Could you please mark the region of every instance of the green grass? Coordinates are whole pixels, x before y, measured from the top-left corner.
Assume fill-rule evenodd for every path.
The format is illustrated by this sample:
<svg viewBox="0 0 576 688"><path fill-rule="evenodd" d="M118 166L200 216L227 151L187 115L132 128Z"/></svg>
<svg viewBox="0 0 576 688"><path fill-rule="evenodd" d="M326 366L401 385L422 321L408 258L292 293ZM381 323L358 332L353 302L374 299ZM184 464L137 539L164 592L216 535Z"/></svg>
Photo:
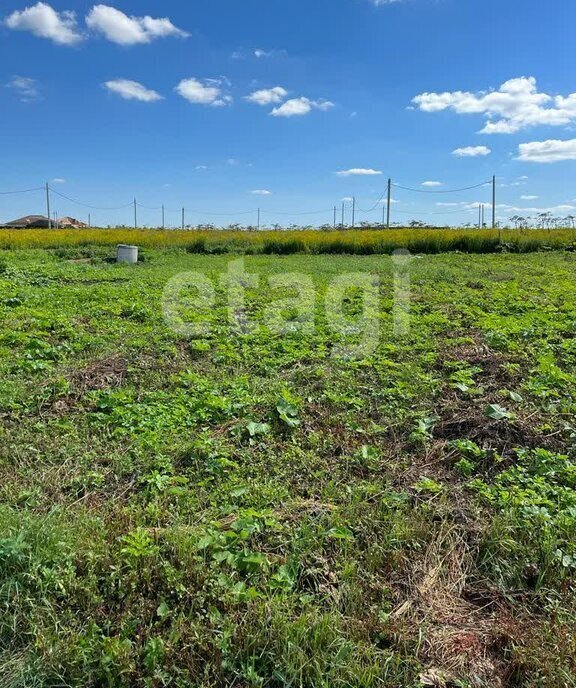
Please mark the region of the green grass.
<svg viewBox="0 0 576 688"><path fill-rule="evenodd" d="M298 272L310 275L319 295L312 332L279 335L263 327L249 334L228 326L227 302L220 286L214 306L203 313L212 326L207 337L187 340L168 330L159 303L166 281L182 271L199 271L214 279L226 272L232 256L195 254L174 248L145 250L145 262L133 267L106 262L109 249L88 248L83 262L68 249L5 251L1 256L0 285L0 684L3 688L110 687L321 687L514 686L528 688L576 686L576 537L576 431L575 256L571 253L424 256L411 261L411 330L405 337L393 334L393 263L387 256L246 255L245 268L265 283L270 276ZM367 360L338 356L344 337L331 331L320 298L337 275L359 272L379 275L381 342ZM266 287L247 291L246 315L255 322L282 293ZM351 293L345 308L351 319L358 313L359 300Z"/></svg>

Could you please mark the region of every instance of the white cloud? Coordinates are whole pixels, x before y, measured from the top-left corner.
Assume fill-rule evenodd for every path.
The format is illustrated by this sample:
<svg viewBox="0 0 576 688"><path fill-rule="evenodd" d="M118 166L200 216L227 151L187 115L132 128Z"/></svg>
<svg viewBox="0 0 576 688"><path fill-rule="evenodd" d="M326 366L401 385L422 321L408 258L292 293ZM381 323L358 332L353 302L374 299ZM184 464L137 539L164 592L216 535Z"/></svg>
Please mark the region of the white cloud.
<svg viewBox="0 0 576 688"><path fill-rule="evenodd" d="M6 87L13 89L18 95L21 101L27 103L36 101L40 99L40 94L38 89L36 80L31 78L15 75L6 83Z"/></svg>
<svg viewBox="0 0 576 688"><path fill-rule="evenodd" d="M162 99L163 97L155 91L147 88L138 82L125 79L117 79L104 82L104 87L116 94L127 100L137 100L143 102L154 102Z"/></svg>
<svg viewBox="0 0 576 688"><path fill-rule="evenodd" d="M204 165L197 165L195 168L195 170L200 171L204 171L208 169L208 166Z"/></svg>
<svg viewBox="0 0 576 688"><path fill-rule="evenodd" d="M57 12L49 5L43 2L38 2L35 6L28 7L21 11L15 11L4 20L4 24L9 28L15 30L28 31L36 36L48 39L58 44L70 46L75 45L83 40L83 36L78 30L74 12L69 11Z"/></svg>
<svg viewBox="0 0 576 688"><path fill-rule="evenodd" d="M368 168L353 168L336 172L337 176L345 177L354 176L368 176L383 175L382 171L372 169Z"/></svg>
<svg viewBox="0 0 576 688"><path fill-rule="evenodd" d="M288 91L279 86L274 87L275 88L257 90L245 97L245 100L263 106L281 103L288 94Z"/></svg>
<svg viewBox="0 0 576 688"><path fill-rule="evenodd" d="M52 184L63 184L67 181L63 178L53 178L51 181Z"/></svg>
<svg viewBox="0 0 576 688"><path fill-rule="evenodd" d="M569 204L561 204L549 207L520 207L504 204L499 204L497 208L508 212L525 213L550 213L554 214L568 212L576 210L576 206Z"/></svg>
<svg viewBox="0 0 576 688"><path fill-rule="evenodd" d="M491 153L491 149L485 146L470 146L466 147L458 148L453 151L453 155L460 157L471 157L486 156Z"/></svg>
<svg viewBox="0 0 576 688"><path fill-rule="evenodd" d="M232 97L224 92L222 87L224 79L208 79L203 82L195 78L189 78L181 81L175 88L176 92L191 103L217 107L228 105L232 102Z"/></svg>
<svg viewBox="0 0 576 688"><path fill-rule="evenodd" d="M550 140L520 144L518 160L528 162L549 163L568 160L576 160L576 138L569 140Z"/></svg>
<svg viewBox="0 0 576 688"><path fill-rule="evenodd" d="M514 205L499 203L497 206L497 210L509 213L539 213L550 212L554 214L576 210L576 206L568 204L562 204L550 207L519 207ZM492 208L492 204L482 200L477 200L473 202L456 202L448 203L440 202L435 205L439 207L454 207L460 208L464 211L477 211L480 205L484 205L486 211L489 213ZM538 198L536 197L526 197L529 198Z"/></svg>
<svg viewBox="0 0 576 688"><path fill-rule="evenodd" d="M532 77L520 77L504 82L498 90L485 91L476 93L461 91L437 93L423 93L415 97L412 102L423 112L437 112L449 109L458 114L481 114L488 118L481 132L487 134L512 134L533 126L541 125L560 126L576 122L576 92L565 96L553 96L538 91L536 79Z"/></svg>
<svg viewBox="0 0 576 688"><path fill-rule="evenodd" d="M529 177L524 175L509 182L503 182L499 184L499 188L503 188L514 187L525 186Z"/></svg>
<svg viewBox="0 0 576 688"><path fill-rule="evenodd" d="M532 200L536 200L540 197L536 195L522 195L520 196L521 200L525 200L529 201Z"/></svg>
<svg viewBox="0 0 576 688"><path fill-rule="evenodd" d="M425 187L438 187L443 186L443 183L438 181L426 181L421 183L421 185Z"/></svg>
<svg viewBox="0 0 576 688"><path fill-rule="evenodd" d="M267 196L271 195L272 193L271 191L264 189L258 189L250 192L252 195Z"/></svg>
<svg viewBox="0 0 576 688"><path fill-rule="evenodd" d="M313 108L318 109L322 111L327 111L336 106L333 102L326 100L322 99L324 100L316 101L312 101L312 104Z"/></svg>
<svg viewBox="0 0 576 688"><path fill-rule="evenodd" d="M277 117L286 117L301 116L309 114L314 108L322 111L326 111L334 107L334 103L326 100L314 101L304 97L301 97L288 100L283 104L280 107L274 108L270 114Z"/></svg>
<svg viewBox="0 0 576 688"><path fill-rule="evenodd" d="M167 18L153 18L149 16L139 17L127 15L115 8L100 4L93 7L86 18L86 23L89 28L101 34L110 41L122 45L146 44L155 39L173 36L183 38L190 35L178 28Z"/></svg>

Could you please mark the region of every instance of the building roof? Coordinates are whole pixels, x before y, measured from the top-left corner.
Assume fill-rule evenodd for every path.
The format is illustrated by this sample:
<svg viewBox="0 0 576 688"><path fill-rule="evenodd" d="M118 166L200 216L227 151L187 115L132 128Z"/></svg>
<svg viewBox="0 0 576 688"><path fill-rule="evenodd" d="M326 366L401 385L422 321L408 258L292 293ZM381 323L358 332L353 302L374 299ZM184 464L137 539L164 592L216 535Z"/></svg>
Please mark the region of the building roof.
<svg viewBox="0 0 576 688"><path fill-rule="evenodd" d="M49 221L46 216L38 215L29 215L8 222L0 226L7 228L26 228L37 227L41 228L48 227Z"/></svg>

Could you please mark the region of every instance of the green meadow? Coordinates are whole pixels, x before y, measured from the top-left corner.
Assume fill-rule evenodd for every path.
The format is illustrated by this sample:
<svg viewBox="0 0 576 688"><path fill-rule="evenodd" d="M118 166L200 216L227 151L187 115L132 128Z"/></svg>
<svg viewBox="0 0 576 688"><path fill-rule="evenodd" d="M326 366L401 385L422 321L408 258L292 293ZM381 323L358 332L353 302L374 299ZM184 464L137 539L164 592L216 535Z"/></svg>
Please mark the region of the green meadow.
<svg viewBox="0 0 576 688"><path fill-rule="evenodd" d="M566 251L422 254L412 259L404 286L410 295L409 329L396 328L394 261L387 255L317 255L306 250L290 255L245 255L245 270L260 281L247 287L242 322L231 320L222 277L237 256L188 246L144 247L139 265L115 265L111 246L63 244L52 249L12 246L0 254L0 687L5 688L93 688L352 687L560 688L576 686L576 338L576 255ZM360 333L361 294L352 287L342 302L349 328L335 329L326 314L324 295L339 274L368 274L377 293L378 342L363 357L345 355ZM189 303L181 318L206 325L204 332L191 338L168 327L161 305L166 282L182 272L201 272L215 287L214 303L197 311ZM265 316L274 302L287 296L273 278L290 273L306 274L314 288L313 319L305 329L290 304L278 308L291 327L280 333Z"/></svg>

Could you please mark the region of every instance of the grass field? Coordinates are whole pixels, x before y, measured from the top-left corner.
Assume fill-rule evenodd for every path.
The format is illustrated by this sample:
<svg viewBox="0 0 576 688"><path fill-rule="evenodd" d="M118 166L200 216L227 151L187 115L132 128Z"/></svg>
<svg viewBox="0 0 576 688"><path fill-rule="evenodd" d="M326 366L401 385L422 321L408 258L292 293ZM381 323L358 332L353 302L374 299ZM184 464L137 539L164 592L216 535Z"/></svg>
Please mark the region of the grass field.
<svg viewBox="0 0 576 688"><path fill-rule="evenodd" d="M472 253L515 252L528 252L544 249L573 249L576 245L576 230L570 229L551 230L431 229L407 229L375 229L322 231L316 230L245 231L213 230L92 229L84 230L0 230L0 249L53 248L103 246L128 243L148 248L177 247L185 248L192 253L292 254L297 253L320 254L355 254L359 255L388 254L401 247L416 253L432 254L448 251L459 251Z"/></svg>
<svg viewBox="0 0 576 688"><path fill-rule="evenodd" d="M189 254L182 233L138 233L140 246L182 242L182 248L146 249L144 262L132 267L110 263L111 247L75 247L71 238L55 251L24 248L53 242L20 231L8 244L24 247L0 254L0 687L5 688L119 687L352 687L561 688L576 686L576 455L575 254L565 252L483 255L446 254L422 256L411 261L411 328L402 336L393 329L393 262L388 256L246 255L245 269L265 280L277 274L300 272L311 276L319 301L313 330L280 335L263 326L249 333L230 325L223 290L218 286L216 304L202 313L212 327L205 337L188 340L167 328L159 303L167 280L184 271L199 271L216 280L234 256ZM344 272L380 276L377 316L382 335L376 349L365 359L339 355L339 346L358 332L334 333L319 303L330 281ZM265 286L248 290L245 315L258 321L279 292ZM352 324L361 302L354 290L344 304Z"/></svg>

